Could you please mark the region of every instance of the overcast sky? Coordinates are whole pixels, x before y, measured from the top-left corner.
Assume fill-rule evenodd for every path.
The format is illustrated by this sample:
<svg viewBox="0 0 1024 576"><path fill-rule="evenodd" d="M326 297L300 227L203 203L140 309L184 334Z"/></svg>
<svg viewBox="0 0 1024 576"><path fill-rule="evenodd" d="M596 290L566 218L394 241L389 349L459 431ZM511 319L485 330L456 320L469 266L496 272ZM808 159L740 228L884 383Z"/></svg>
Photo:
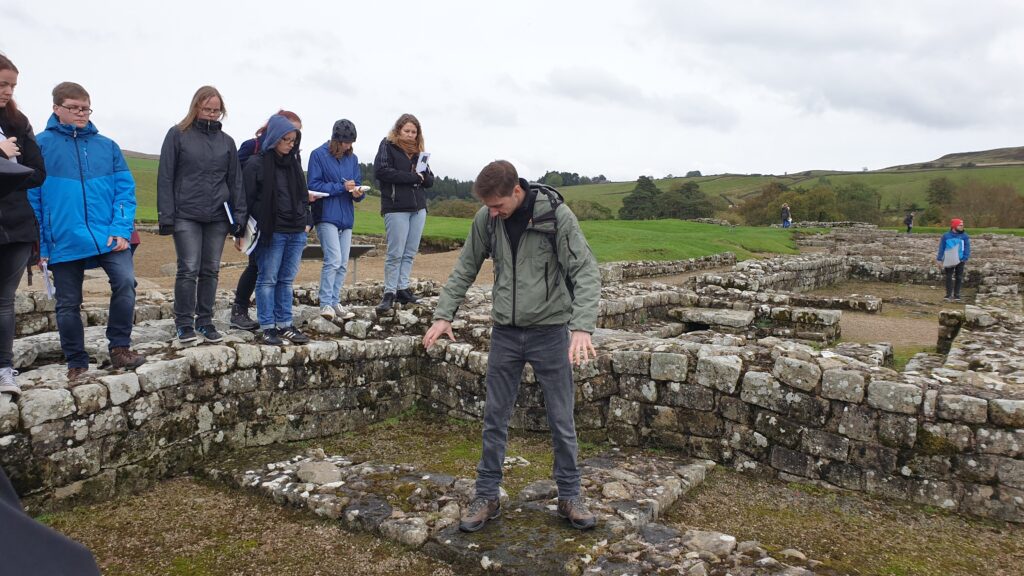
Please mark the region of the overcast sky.
<svg viewBox="0 0 1024 576"><path fill-rule="evenodd" d="M472 179L483 165L497 157L511 160L532 180L550 169L623 180L688 172L780 173L814 169L860 170L933 159L945 153L1024 145L1024 3L1018 1L826 1L816 0L714 1L430 1L298 2L130 1L3 0L0 48L21 70L15 98L38 130L43 128L51 110L50 89L61 80L79 81L91 92L96 126L127 149L157 154L167 129L184 117L193 92L204 83L217 86L226 97L225 129L239 144L280 107L296 111L304 120L303 148L308 152L328 138L334 120L349 117L358 127L357 155L371 163L379 141L403 111L419 117L435 174Z"/></svg>

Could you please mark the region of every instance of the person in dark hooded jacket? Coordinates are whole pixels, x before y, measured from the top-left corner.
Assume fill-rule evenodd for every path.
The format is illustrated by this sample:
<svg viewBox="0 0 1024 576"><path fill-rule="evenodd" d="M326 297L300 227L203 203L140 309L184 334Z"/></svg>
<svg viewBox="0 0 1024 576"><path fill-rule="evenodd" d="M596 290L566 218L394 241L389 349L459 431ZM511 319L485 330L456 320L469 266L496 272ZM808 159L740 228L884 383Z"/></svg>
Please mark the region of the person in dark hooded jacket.
<svg viewBox="0 0 1024 576"><path fill-rule="evenodd" d="M240 234L246 209L239 163L234 140L222 130L221 119L225 112L223 100L218 90L211 86L202 86L193 96L188 113L183 120L168 131L162 147L158 172L157 197L161 234L173 234L177 261L177 270L174 292L174 309L177 338L182 343L195 341L197 331L209 342L221 342L223 338L213 325L213 311L225 238L229 232L236 236Z"/></svg>
<svg viewBox="0 0 1024 576"><path fill-rule="evenodd" d="M259 232L256 256L258 269L256 288L257 316L264 344L281 345L284 338L294 344L306 343L310 339L293 325L292 310L292 287L312 222L308 207L308 190L304 173L297 156L301 134L285 116L273 115L268 122L264 149L249 159L242 171L249 214L255 218Z"/></svg>
<svg viewBox="0 0 1024 576"><path fill-rule="evenodd" d="M248 312L255 290L258 271L255 255L251 253L246 267L240 276L237 283L230 321L230 327L249 331L253 331L259 328L258 322L251 319ZM239 146L238 155L240 165L244 167L249 158L263 149L267 125L266 123L255 132L255 137L245 141ZM297 130L302 130L302 122L299 116L293 112L281 109L276 113L289 119ZM301 150L297 154L301 164Z"/></svg>
<svg viewBox="0 0 1024 576"><path fill-rule="evenodd" d="M13 342L15 330L14 298L21 278L34 253L39 234L34 212L28 200L27 190L41 185L45 178L44 162L28 120L18 109L12 97L19 71L9 59L0 54L0 162L4 163L0 168L0 393L20 394L13 368Z"/></svg>

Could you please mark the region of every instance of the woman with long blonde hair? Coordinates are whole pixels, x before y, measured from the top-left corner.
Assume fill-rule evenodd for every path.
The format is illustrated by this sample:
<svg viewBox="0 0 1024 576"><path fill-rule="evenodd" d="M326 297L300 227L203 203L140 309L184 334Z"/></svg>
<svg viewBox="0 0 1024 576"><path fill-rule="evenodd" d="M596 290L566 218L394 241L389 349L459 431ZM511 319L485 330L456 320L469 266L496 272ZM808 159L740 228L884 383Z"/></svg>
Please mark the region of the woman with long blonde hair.
<svg viewBox="0 0 1024 576"><path fill-rule="evenodd" d="M398 118L387 137L381 141L374 163L374 171L381 194L381 213L384 217L387 248L385 264L385 283L383 299L376 309L380 313L390 310L395 303L416 303L418 299L409 288L411 268L419 247L426 216L426 198L424 190L434 184L434 176L428 165L417 171L420 155L425 151L423 133L418 119L411 114L403 114Z"/></svg>

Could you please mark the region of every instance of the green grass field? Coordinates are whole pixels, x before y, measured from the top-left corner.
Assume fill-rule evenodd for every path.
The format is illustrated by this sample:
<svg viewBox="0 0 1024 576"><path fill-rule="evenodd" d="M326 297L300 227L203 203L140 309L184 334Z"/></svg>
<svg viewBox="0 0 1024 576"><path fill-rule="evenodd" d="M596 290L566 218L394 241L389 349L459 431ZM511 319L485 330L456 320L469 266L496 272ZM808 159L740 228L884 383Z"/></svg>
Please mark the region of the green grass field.
<svg viewBox="0 0 1024 576"><path fill-rule="evenodd" d="M796 253L791 231L764 227L723 227L675 220L633 221L583 221L581 225L599 261L684 259L727 251L735 252L740 260L764 253ZM726 196L734 201L754 193L765 184L774 180L792 185L812 183L824 174L834 183L857 180L879 188L883 194L883 208L889 198L900 197L904 207L912 201L924 204L924 191L930 178L946 176L957 182L970 177L988 181L1009 183L1024 191L1024 166L1002 166L989 168L951 169L893 172L843 173L814 172L782 177L766 176L723 175L694 178L708 194ZM157 160L129 157L128 162L136 180L138 205L137 218L142 221L156 221L156 190ZM567 200L584 199L595 201L617 212L624 196L631 192L635 184L631 181L560 188ZM429 217L423 235L438 244L460 242L466 238L471 223L467 218ZM378 197L370 196L357 205L355 234L384 235L384 226ZM659 187L665 190L687 178L656 180ZM991 232L1024 235L1024 230L972 230L972 234ZM944 229L915 227L914 233L941 233Z"/></svg>

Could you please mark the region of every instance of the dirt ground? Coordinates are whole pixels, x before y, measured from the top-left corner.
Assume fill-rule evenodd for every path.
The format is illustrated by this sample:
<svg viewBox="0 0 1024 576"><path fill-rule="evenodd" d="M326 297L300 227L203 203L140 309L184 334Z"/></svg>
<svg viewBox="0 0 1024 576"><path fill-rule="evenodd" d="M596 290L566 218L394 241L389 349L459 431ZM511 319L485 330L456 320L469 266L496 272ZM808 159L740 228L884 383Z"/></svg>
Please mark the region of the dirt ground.
<svg viewBox="0 0 1024 576"><path fill-rule="evenodd" d="M135 268L140 290L153 289L169 290L174 287L176 256L172 237L140 232L142 242L135 255ZM457 260L459 254L458 250L452 251L418 254L415 260L412 271L413 280L430 280L442 283L446 281ZM346 285L351 285L356 282L382 282L384 272L384 254L373 256L364 256L349 263ZM247 261L247 257L235 249L228 238L223 251L222 266L219 277L219 289L233 291ZM84 288L87 297L109 294L106 278L100 270L88 272ZM319 282L322 260L302 260L296 284ZM478 276L477 283L491 284L493 277L490 261L486 261ZM42 290L38 274L32 287L27 287L27 278L23 278L20 290Z"/></svg>

